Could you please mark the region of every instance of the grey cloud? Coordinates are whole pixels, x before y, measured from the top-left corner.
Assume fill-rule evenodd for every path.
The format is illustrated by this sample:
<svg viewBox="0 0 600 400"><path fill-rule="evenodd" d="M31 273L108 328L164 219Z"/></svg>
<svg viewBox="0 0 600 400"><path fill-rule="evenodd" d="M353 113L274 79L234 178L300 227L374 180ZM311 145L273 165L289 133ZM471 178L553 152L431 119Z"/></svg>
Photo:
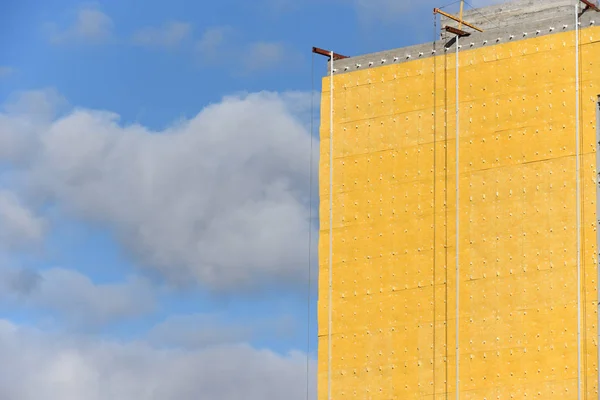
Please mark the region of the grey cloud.
<svg viewBox="0 0 600 400"><path fill-rule="evenodd" d="M77 271L58 268L54 268L40 271L12 268L2 268L0 272L0 297L7 301L14 301L19 305L52 312L72 326L79 328L97 328L109 323L140 315L150 311L154 308L154 293L150 284L137 278L133 278L121 283L97 284Z"/></svg>
<svg viewBox="0 0 600 400"><path fill-rule="evenodd" d="M20 269L16 270L5 270L0 273L3 282L0 286L0 295L4 296L9 295L15 295L20 297L29 295L38 289L43 279L40 273L36 271L28 269Z"/></svg>
<svg viewBox="0 0 600 400"><path fill-rule="evenodd" d="M178 315L172 316L154 327L148 334L148 339L152 343L163 346L171 346L191 349L202 348L221 344L242 343L258 339L265 340L288 337L298 329L298 321L290 315L283 315L264 317L239 317L234 320L226 319L222 316L217 314L196 314L192 315Z"/></svg>
<svg viewBox="0 0 600 400"><path fill-rule="evenodd" d="M50 122L61 111L68 105L66 100L55 88L46 88L41 90L23 91L16 92L10 95L3 107L6 113L11 115L11 117L20 116L36 122Z"/></svg>
<svg viewBox="0 0 600 400"><path fill-rule="evenodd" d="M39 331L25 329L0 320L0 358L11 361L0 366L0 398L26 400L128 400L132 399L147 400L171 399L186 400L204 399L209 400L278 400L282 399L299 400L306 398L306 358L303 353L295 352L282 356L267 350L259 350L246 345L217 346L197 351L186 351L158 349L142 343L119 343L103 341L94 341L84 338L46 334ZM310 398L315 400L315 362L310 361Z"/></svg>
<svg viewBox="0 0 600 400"><path fill-rule="evenodd" d="M93 7L83 7L77 10L73 24L66 28L60 28L53 24L47 25L50 35L51 43L60 44L71 42L92 43L101 43L111 39L113 34L114 24L112 20L109 16L98 9Z"/></svg>
<svg viewBox="0 0 600 400"><path fill-rule="evenodd" d="M134 44L149 47L159 47L172 48L178 46L190 36L192 29L191 24L179 21L170 21L159 27L150 27L144 28L134 33L132 40Z"/></svg>
<svg viewBox="0 0 600 400"><path fill-rule="evenodd" d="M258 93L229 97L207 107L196 116L161 132L152 132L139 125L124 127L118 124L118 116L111 113L86 110L77 110L47 125L40 125L27 147L35 156L24 162L21 171L30 191L39 197L52 199L65 210L87 221L100 223L114 230L123 246L138 258L139 264L158 271L175 283L198 283L217 291L251 288L270 283L296 285L299 280L304 281L308 222L308 182L310 137L305 125L299 118L310 104L308 94ZM6 124L11 130L0 130L0 143L18 136L19 124ZM0 119L11 120L11 114L4 114ZM15 155L4 154L8 159Z"/></svg>
<svg viewBox="0 0 600 400"><path fill-rule="evenodd" d="M254 330L252 325L237 324L224 322L218 315L186 315L184 316L173 316L153 328L148 335L148 339L156 345L171 346L186 348L203 348L216 345L245 342L254 335Z"/></svg>
<svg viewBox="0 0 600 400"><path fill-rule="evenodd" d="M48 88L37 90L16 92L11 94L2 106L3 112L0 112L0 161L11 163L16 166L20 166L33 158L39 146L35 145L39 142L39 134L50 127L55 118L68 107L68 102L54 88Z"/></svg>
<svg viewBox="0 0 600 400"><path fill-rule="evenodd" d="M39 243L43 237L45 229L45 222L43 218L37 216L17 198L15 194L6 190L0 190L0 248L7 250L19 250L31 244Z"/></svg>

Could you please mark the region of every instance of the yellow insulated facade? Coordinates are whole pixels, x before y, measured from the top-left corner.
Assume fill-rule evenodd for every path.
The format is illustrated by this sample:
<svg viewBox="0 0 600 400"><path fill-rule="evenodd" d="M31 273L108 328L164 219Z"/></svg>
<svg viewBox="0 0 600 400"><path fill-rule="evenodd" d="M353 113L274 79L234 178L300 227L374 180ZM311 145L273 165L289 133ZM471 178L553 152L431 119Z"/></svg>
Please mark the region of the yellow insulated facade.
<svg viewBox="0 0 600 400"><path fill-rule="evenodd" d="M319 321L318 399L455 399L458 381L459 399L578 399L578 381L581 380L581 399L598 399L597 388L596 131L597 105L600 92L600 28L586 26L580 32L580 241L577 234L576 37L574 29L469 49L468 37L458 55L459 78L457 83L455 46L445 52L438 48L437 56L334 74L333 83L333 143L330 143L330 79L323 79L320 168ZM580 313L578 318L578 242L581 274ZM330 144L333 148L333 175L330 181ZM457 87L459 102L458 122L456 110ZM578 374L578 346L582 352ZM578 342L578 320L582 327Z"/></svg>

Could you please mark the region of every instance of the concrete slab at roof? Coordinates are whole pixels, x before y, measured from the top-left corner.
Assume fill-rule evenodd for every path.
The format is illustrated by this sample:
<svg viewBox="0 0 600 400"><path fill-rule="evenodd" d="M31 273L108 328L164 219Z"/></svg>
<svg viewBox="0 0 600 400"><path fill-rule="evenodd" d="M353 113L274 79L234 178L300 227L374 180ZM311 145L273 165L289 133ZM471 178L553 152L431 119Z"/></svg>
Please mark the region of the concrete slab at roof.
<svg viewBox="0 0 600 400"><path fill-rule="evenodd" d="M478 8L465 10L463 18L466 21L485 30L490 30L504 28L517 27L521 25L556 19L572 10L579 0L515 0L509 2ZM443 26L447 25L455 27L459 24L454 21L442 16L441 21ZM581 3L583 9L585 5Z"/></svg>
<svg viewBox="0 0 600 400"><path fill-rule="evenodd" d="M555 34L575 30L575 5L580 0L519 0L510 2L476 9L467 10L464 15L464 19L484 29L483 33L476 32L469 28L462 28L472 35L461 40L461 47L465 50L493 46L499 44ZM334 74L341 74L368 68L375 68L391 64L407 62L443 54L445 44L454 42L449 40L455 35L443 31L442 38L435 45L431 42L373 53L353 56L349 58L334 62ZM582 29L600 24L600 13L589 10L581 16L580 23ZM454 21L443 18L441 26L458 26ZM448 51L454 51L454 46L450 44ZM586 6L580 1L582 11ZM326 68L328 75L330 66Z"/></svg>

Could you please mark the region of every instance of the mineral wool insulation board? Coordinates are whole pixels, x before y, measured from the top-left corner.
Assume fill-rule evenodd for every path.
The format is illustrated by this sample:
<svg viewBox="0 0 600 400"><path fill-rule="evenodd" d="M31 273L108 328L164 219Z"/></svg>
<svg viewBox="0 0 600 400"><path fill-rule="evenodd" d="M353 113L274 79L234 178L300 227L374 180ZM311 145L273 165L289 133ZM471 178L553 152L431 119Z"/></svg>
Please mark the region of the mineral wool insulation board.
<svg viewBox="0 0 600 400"><path fill-rule="evenodd" d="M333 178L330 182L330 80L324 77L321 107L320 195L318 399L327 399L330 383L331 399L456 399L457 347L460 399L577 399L577 348L576 83L576 33L572 30L469 49L467 37L459 53L458 220L457 216L456 89L456 48L438 49L437 56L337 73L333 79ZM600 86L600 28L584 26L580 32L581 112L581 299L582 399L597 399L596 234L596 111ZM331 233L333 245L331 292L329 288L329 244ZM329 221L330 186L333 194L331 232ZM459 273L456 279L457 242ZM456 334L457 314L459 322L458 342ZM457 284L460 302L456 308Z"/></svg>

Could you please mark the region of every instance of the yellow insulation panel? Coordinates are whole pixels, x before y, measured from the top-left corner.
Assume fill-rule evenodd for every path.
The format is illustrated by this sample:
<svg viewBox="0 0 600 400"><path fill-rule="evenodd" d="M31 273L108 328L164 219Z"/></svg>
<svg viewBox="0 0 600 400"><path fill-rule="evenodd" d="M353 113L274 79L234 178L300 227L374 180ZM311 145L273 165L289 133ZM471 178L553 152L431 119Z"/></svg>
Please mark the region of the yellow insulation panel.
<svg viewBox="0 0 600 400"><path fill-rule="evenodd" d="M456 164L456 59L453 51L437 57L343 73L334 77L333 181L329 176L330 114L329 77L323 79L320 172L319 318L318 399L327 399L329 383L333 399L443 399L456 397L457 347L460 399L577 399L577 291L575 89L575 33L571 31L460 52L459 57L459 198L457 215ZM596 107L600 86L600 29L593 27L581 31L581 147L582 389L586 399L597 399L596 292ZM333 235L332 287L329 291L329 235ZM333 227L329 227L329 190L333 192ZM332 320L327 319L331 292ZM456 280L457 241L459 274ZM460 301L456 308L457 281ZM458 344L456 334L457 315L459 326ZM327 351L330 334L332 352Z"/></svg>

